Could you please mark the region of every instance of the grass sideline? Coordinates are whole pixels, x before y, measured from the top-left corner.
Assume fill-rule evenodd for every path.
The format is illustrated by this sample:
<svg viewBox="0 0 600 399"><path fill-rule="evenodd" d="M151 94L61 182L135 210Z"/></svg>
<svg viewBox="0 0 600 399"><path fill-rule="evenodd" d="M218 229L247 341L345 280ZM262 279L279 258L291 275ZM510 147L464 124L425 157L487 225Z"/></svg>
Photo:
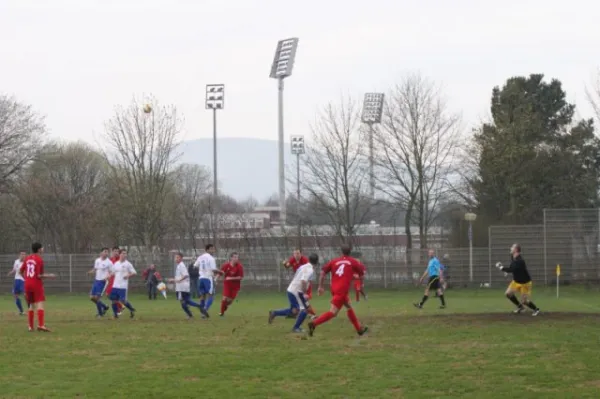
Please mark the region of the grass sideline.
<svg viewBox="0 0 600 399"><path fill-rule="evenodd" d="M55 331L48 334L26 332L26 318L18 316L11 296L0 295L0 398L96 398L119 397L142 398L379 398L564 398L597 398L600 391L600 363L598 333L600 326L600 292L569 288L562 291L559 300L552 289L534 291L536 301L543 313L535 319L529 314L510 316L511 306L499 290L452 290L447 293L449 309L438 310L439 301L433 297L421 311L411 305L422 296L422 290L386 291L370 292L369 301L356 304L358 318L370 327L368 336L357 338L345 314L318 328L313 338L305 339L289 333L293 321L277 318L272 326L267 325L267 310L286 306L285 293L242 293L224 318L217 317L219 301L213 304L211 320L186 321L177 301L171 297L151 302L141 296L133 296L132 302L139 312L136 320L94 320L94 307L85 296L48 296L46 324ZM318 313L328 308L328 299L325 295L312 301Z"/></svg>

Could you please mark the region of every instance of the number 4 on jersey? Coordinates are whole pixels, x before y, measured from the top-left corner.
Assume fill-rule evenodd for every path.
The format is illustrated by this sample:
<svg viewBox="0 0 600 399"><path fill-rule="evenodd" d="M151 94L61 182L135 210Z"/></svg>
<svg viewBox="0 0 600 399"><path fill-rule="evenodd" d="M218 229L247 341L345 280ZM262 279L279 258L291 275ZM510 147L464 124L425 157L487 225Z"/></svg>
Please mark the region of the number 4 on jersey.
<svg viewBox="0 0 600 399"><path fill-rule="evenodd" d="M343 264L336 270L335 274L341 277L345 274L344 273L345 264Z"/></svg>

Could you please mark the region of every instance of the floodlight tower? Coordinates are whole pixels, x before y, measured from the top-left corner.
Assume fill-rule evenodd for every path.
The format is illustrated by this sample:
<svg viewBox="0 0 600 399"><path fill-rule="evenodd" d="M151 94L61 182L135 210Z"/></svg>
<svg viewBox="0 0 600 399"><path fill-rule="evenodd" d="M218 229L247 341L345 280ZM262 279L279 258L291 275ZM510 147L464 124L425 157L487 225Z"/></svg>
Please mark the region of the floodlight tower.
<svg viewBox="0 0 600 399"><path fill-rule="evenodd" d="M221 110L224 109L224 84L207 84L206 89L205 108L213 111L213 186L215 201L218 193L217 168L217 110Z"/></svg>
<svg viewBox="0 0 600 399"><path fill-rule="evenodd" d="M283 104L284 79L292 74L298 42L298 38L289 38L278 42L271 68L270 77L278 80L278 146L279 192L280 222L283 229L286 221L285 186L284 143Z"/></svg>
<svg viewBox="0 0 600 399"><path fill-rule="evenodd" d="M304 136L291 136L291 151L292 155L296 155L297 159L297 216L298 238L298 248L301 249L302 247L302 236L301 223L300 212L301 206L300 173L300 156L305 153L305 149Z"/></svg>
<svg viewBox="0 0 600 399"><path fill-rule="evenodd" d="M373 125L381 123L382 114L384 99L384 93L366 93L364 99L363 105L362 122L368 125L369 129L369 152L370 174L370 195L373 200L375 197L375 182L374 159L374 132Z"/></svg>

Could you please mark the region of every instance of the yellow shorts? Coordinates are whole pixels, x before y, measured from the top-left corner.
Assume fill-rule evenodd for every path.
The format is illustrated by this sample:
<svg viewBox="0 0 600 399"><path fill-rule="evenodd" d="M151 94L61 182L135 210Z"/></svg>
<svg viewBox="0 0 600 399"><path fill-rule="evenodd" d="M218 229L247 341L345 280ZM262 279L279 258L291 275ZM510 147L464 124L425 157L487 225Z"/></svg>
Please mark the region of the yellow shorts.
<svg viewBox="0 0 600 399"><path fill-rule="evenodd" d="M518 292L523 295L526 295L530 296L532 291L532 282L530 282L523 284L518 283L512 280L508 288L512 291L514 291Z"/></svg>

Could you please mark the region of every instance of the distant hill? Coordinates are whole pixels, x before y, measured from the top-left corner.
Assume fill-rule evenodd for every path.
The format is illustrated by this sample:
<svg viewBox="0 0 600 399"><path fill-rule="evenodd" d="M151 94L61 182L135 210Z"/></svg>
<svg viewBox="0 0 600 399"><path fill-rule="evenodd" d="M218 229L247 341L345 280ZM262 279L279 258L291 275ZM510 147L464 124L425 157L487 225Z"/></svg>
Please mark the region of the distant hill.
<svg viewBox="0 0 600 399"><path fill-rule="evenodd" d="M236 199L241 200L251 196L260 201L264 200L278 192L278 143L274 140L270 140L247 138L222 138L217 141L218 160L218 178L220 190ZM213 144L212 139L198 139L183 142L181 149L182 155L180 162L204 165L212 172L213 158ZM289 143L285 143L285 150L286 164L291 156ZM286 167L286 172L290 173Z"/></svg>

